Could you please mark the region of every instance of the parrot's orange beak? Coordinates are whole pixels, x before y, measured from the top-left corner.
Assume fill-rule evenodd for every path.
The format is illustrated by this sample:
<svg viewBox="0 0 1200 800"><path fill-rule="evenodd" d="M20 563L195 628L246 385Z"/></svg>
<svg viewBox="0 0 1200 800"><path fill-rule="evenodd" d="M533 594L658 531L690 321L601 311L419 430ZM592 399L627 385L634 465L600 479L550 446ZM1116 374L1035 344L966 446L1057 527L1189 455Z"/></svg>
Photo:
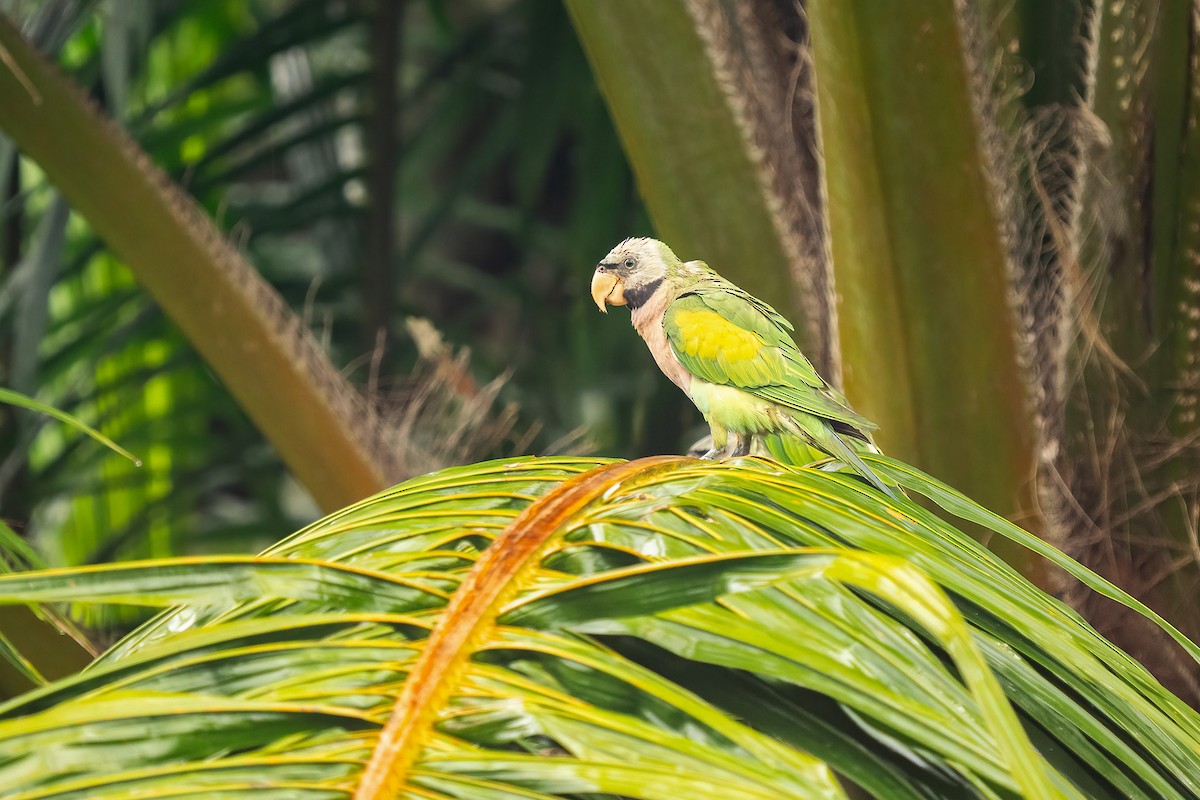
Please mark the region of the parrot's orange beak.
<svg viewBox="0 0 1200 800"><path fill-rule="evenodd" d="M622 281L612 272L599 268L594 274L591 284L591 295L600 310L605 313L607 312L606 305L625 305L624 289Z"/></svg>

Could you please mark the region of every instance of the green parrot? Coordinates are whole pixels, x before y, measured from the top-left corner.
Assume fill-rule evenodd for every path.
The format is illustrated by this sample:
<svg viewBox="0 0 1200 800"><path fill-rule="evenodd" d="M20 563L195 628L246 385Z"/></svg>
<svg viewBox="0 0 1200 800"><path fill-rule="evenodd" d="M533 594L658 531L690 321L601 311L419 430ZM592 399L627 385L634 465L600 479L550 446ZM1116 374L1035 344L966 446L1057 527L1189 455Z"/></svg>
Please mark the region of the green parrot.
<svg viewBox="0 0 1200 800"><path fill-rule="evenodd" d="M792 339L793 326L768 305L721 277L702 261L682 262L666 244L650 238L629 238L613 248L598 265L591 281L591 295L601 311L607 313L607 305L629 305L633 326L643 338L661 371L689 396L710 426L714 446L702 457L715 459L726 450L731 436L736 440L731 456L748 455L755 436L775 441L772 450L786 446L789 435L799 437L811 446L847 464L880 491L895 495L856 453L877 451L868 432L877 426L852 410L843 396L823 380Z"/></svg>

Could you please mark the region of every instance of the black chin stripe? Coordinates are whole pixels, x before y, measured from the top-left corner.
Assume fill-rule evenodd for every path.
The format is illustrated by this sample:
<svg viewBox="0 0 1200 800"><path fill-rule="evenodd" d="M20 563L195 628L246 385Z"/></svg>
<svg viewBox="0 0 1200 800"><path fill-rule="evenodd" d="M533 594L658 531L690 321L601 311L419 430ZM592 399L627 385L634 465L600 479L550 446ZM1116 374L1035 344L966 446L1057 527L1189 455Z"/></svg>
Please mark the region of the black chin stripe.
<svg viewBox="0 0 1200 800"><path fill-rule="evenodd" d="M626 287L623 294L626 301L631 309L635 310L646 302L663 283L663 279L659 278L649 283L634 288L630 287Z"/></svg>

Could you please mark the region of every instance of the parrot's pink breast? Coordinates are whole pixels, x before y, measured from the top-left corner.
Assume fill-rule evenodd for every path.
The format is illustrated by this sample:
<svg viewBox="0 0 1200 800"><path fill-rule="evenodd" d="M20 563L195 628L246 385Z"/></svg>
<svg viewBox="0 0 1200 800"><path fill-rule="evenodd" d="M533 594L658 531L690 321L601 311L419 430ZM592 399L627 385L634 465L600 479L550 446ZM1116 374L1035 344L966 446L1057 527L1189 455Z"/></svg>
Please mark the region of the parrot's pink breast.
<svg viewBox="0 0 1200 800"><path fill-rule="evenodd" d="M664 374L690 397L691 374L687 372L677 359L666 337L663 326L663 320L670 296L667 285L663 284L647 301L632 312L632 321L635 328L646 343L656 363Z"/></svg>

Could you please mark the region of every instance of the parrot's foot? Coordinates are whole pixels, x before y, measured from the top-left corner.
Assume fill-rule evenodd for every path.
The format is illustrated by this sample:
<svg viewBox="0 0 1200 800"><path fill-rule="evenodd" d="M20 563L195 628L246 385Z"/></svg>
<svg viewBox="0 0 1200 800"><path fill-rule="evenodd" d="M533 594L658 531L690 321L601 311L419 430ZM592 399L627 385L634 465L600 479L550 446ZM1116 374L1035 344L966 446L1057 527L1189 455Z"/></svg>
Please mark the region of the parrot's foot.
<svg viewBox="0 0 1200 800"><path fill-rule="evenodd" d="M750 455L753 438L748 435L746 436L738 436L736 440L736 445L729 457L734 458L747 456Z"/></svg>
<svg viewBox="0 0 1200 800"><path fill-rule="evenodd" d="M716 448L711 448L699 457L704 460L717 460L721 456L723 451Z"/></svg>

